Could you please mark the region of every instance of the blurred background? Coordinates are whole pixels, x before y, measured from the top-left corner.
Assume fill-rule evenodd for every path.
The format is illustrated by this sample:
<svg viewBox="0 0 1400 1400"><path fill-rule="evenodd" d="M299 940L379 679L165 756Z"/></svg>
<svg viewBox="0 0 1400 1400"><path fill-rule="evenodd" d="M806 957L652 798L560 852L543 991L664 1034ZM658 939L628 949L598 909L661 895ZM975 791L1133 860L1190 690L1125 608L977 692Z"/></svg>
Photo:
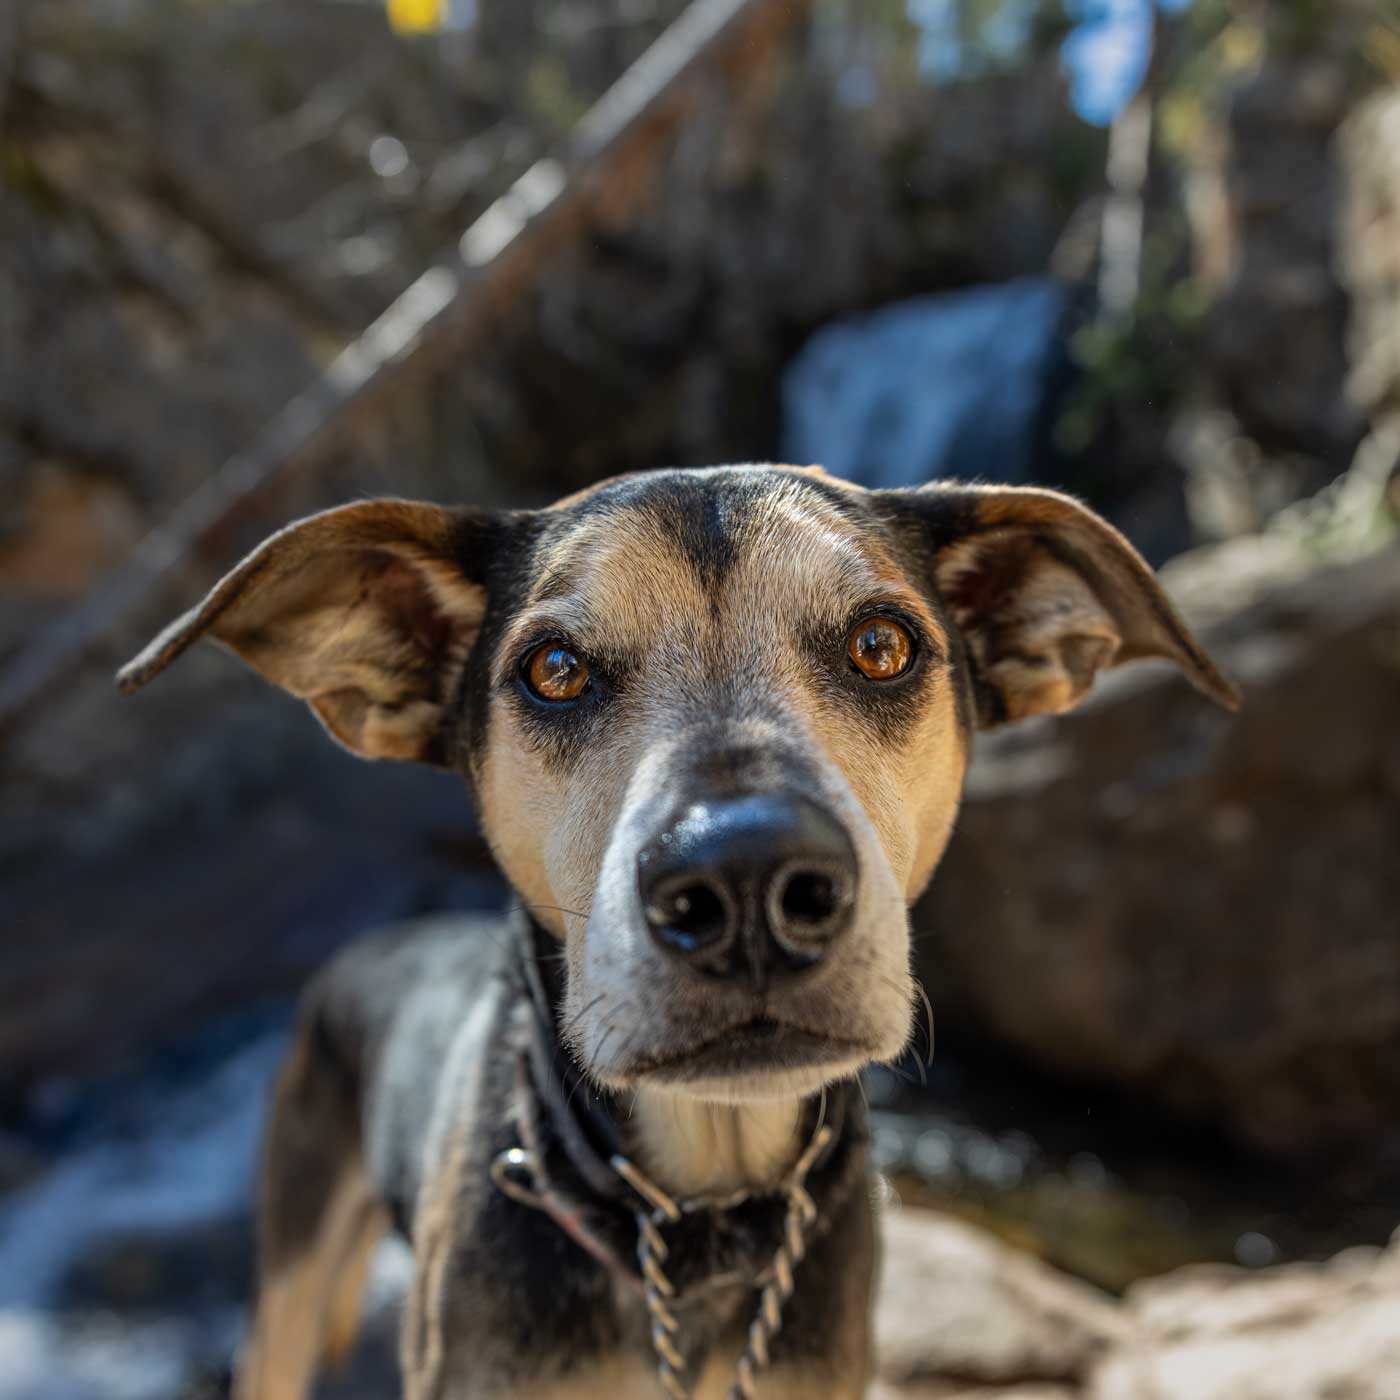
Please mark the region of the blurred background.
<svg viewBox="0 0 1400 1400"><path fill-rule="evenodd" d="M763 459L814 462L866 484L910 484L944 475L1056 485L1080 494L1133 537L1248 697L1233 720L1150 668L1113 678L1080 714L991 736L981 747L957 837L918 918L917 959L937 1017L937 1050L871 1080L878 1156L901 1200L970 1220L989 1268L1015 1270L1031 1255L1124 1301L1081 1351L1047 1359L1019 1335L1032 1304L985 1301L988 1358L923 1356L924 1374L1039 1397L1244 1395L1173 1376L1166 1341L1155 1389L1113 1389L1096 1368L1114 1327L1146 1327L1143 1279L1211 1260L1250 1272L1384 1242L1400 1218L1400 99L1400 9L1385 0L379 0L6 0L0 25L0 1388L2 1400L157 1400L218 1395L250 1287L250 1170L296 990L338 945L399 917L504 901L455 779L356 761L326 743L308 712L204 647L137 699L117 701L110 672L265 534L294 516L370 493L530 505L634 467ZM1250 1394L1400 1396L1400 1375L1338 1323L1309 1351L1307 1319L1334 1306L1298 1284L1288 1385ZM391 1396L387 1322L334 1394ZM386 1250L374 1294L387 1318L405 1261ZM1209 1311L1245 1274L1190 1274ZM1394 1256L1351 1252L1354 1270L1390 1267L1388 1304L1400 1315Z"/></svg>

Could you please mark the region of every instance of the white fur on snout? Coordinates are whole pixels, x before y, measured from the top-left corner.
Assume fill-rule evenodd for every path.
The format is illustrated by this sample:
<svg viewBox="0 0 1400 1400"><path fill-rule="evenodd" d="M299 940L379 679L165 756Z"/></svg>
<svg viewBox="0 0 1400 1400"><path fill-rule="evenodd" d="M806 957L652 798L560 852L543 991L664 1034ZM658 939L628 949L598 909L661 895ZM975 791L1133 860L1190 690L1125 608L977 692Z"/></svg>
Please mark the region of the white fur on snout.
<svg viewBox="0 0 1400 1400"><path fill-rule="evenodd" d="M700 979L655 945L648 930L637 885L637 855L654 836L664 811L656 797L685 738L653 745L633 773L603 860L584 936L571 940L566 1020L571 1041L586 1070L615 1088L645 1080L649 1064L682 1059L739 1021L760 1013L832 1041L831 1054L819 1064L755 1069L740 1076L669 1080L668 1090L714 1103L747 1102L815 1092L827 1083L852 1076L866 1064L896 1058L909 1038L913 992L909 971L909 932L903 885L869 816L834 765L821 763L818 796L846 828L857 855L858 882L851 924L836 940L818 969L757 1004L746 990ZM781 747L776 732L756 723L746 740Z"/></svg>
<svg viewBox="0 0 1400 1400"><path fill-rule="evenodd" d="M653 747L634 768L602 859L590 911L582 936L568 942L569 971L565 1021L569 1039L585 1069L606 1081L608 1063L624 1057L640 1026L659 1010L643 1002L648 964L657 957L644 920L637 884L637 856L651 834L646 818L657 805L652 797L661 785L663 752Z"/></svg>

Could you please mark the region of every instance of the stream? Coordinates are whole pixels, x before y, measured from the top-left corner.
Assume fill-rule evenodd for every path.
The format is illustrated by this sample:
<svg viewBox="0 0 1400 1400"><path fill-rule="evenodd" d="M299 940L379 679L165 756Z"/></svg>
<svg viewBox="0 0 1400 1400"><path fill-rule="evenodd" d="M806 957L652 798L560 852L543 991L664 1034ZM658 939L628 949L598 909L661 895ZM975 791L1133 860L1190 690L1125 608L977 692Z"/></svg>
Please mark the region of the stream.
<svg viewBox="0 0 1400 1400"><path fill-rule="evenodd" d="M9 1187L0 1196L0 1400L187 1400L216 1394L244 1322L252 1262L252 1181L272 1076L288 1043L291 1005L265 1000L223 1014L111 1073L41 1085L5 1140ZM1121 1289L1137 1277L1198 1260L1222 1259L1258 1266L1293 1257L1316 1257L1358 1240L1383 1239L1393 1213L1362 1208L1244 1160L1207 1135L1174 1128L1155 1114L1097 1094L1056 1085L993 1056L965 1058L970 1048L949 1046L924 1073L913 1062L868 1076L876 1160L903 1201L950 1210L1106 1288ZM382 1249L371 1288L372 1338L385 1369L392 1350L392 1307L410 1267L402 1245Z"/></svg>

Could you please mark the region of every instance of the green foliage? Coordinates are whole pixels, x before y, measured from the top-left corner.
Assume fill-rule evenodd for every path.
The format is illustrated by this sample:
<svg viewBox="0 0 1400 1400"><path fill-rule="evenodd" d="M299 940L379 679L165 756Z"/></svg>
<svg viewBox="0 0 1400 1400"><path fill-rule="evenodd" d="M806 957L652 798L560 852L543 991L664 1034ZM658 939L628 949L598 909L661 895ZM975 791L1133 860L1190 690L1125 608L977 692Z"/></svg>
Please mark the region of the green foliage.
<svg viewBox="0 0 1400 1400"><path fill-rule="evenodd" d="M525 79L523 103L528 114L558 135L566 134L588 109L588 98L571 81L566 65L557 55L543 53L530 63Z"/></svg>
<svg viewBox="0 0 1400 1400"><path fill-rule="evenodd" d="M1324 38L1334 19L1333 11L1335 0L1286 0L1286 3L1276 4L1271 36L1274 46L1283 52L1305 57L1313 51L1320 39Z"/></svg>
<svg viewBox="0 0 1400 1400"><path fill-rule="evenodd" d="M1360 53L1372 69L1393 83L1400 84L1400 0L1382 0L1375 18L1363 37Z"/></svg>
<svg viewBox="0 0 1400 1400"><path fill-rule="evenodd" d="M1219 119L1219 101L1237 76L1258 66L1265 52L1265 34L1256 18L1241 14L1226 0L1196 0L1179 22L1164 68L1156 110L1159 146L1168 154L1189 160L1198 155Z"/></svg>
<svg viewBox="0 0 1400 1400"><path fill-rule="evenodd" d="M52 218L62 216L66 211L67 205L64 196L19 140L0 137L0 189L8 190L26 199L37 212Z"/></svg>
<svg viewBox="0 0 1400 1400"><path fill-rule="evenodd" d="M1179 400L1190 378L1210 302L1200 285L1190 278L1172 282L1162 281L1144 291L1130 314L1121 318L1101 318L1084 325L1071 337L1070 353L1080 373L1055 429L1057 448L1069 454L1084 452L1121 409L1149 408L1164 417Z"/></svg>

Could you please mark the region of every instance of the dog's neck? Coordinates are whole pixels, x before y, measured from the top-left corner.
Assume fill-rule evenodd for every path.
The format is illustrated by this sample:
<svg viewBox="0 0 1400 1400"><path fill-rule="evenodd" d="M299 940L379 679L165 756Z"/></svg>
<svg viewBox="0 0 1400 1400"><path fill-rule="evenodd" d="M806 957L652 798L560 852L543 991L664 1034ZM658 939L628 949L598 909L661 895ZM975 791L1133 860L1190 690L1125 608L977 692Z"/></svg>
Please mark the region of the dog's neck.
<svg viewBox="0 0 1400 1400"><path fill-rule="evenodd" d="M614 1128L626 1141L624 1150L635 1156L642 1169L666 1191L682 1198L726 1194L743 1189L762 1191L776 1186L799 1155L803 1144L801 1136L808 1100L796 1096L734 1104L705 1101L682 1094L642 1086L634 1095L603 1096L596 1100L612 1119ZM541 1015L557 1024L558 1008L563 999L563 965L552 937L522 910L522 952L534 970L526 976Z"/></svg>
<svg viewBox="0 0 1400 1400"><path fill-rule="evenodd" d="M711 1103L673 1092L644 1087L637 1091L628 1124L640 1165L667 1191L682 1197L723 1194L742 1189L766 1190L776 1186L800 1153L805 1101L796 1097L739 1104Z"/></svg>

